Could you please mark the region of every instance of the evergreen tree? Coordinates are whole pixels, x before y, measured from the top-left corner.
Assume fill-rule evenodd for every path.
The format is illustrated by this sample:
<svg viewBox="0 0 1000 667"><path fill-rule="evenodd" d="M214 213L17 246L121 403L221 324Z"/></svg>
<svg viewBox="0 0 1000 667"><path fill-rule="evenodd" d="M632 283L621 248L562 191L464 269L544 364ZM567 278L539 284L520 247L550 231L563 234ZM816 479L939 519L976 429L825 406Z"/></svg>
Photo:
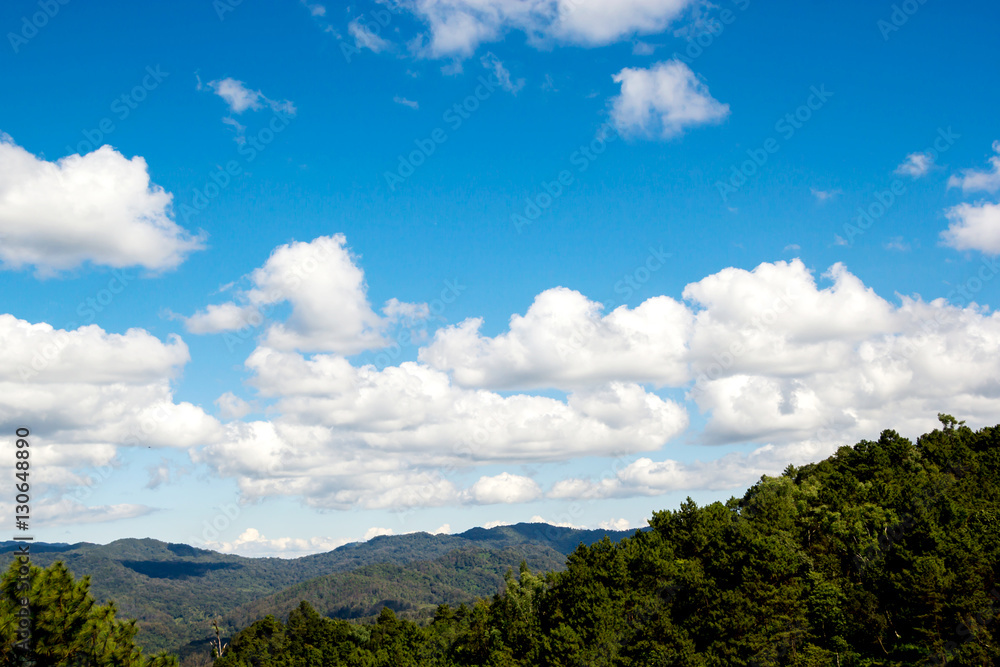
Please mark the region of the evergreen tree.
<svg viewBox="0 0 1000 667"><path fill-rule="evenodd" d="M89 592L89 577L76 581L63 563L58 561L44 569L31 565L29 574L30 588L21 591L20 563L15 559L0 581L0 630L2 637L0 648L0 666L33 665L40 667L172 667L177 664L176 658L164 654L146 658L134 640L138 630L134 620L122 621L117 619L114 603L99 606ZM25 640L18 636L18 627L23 599L30 614L29 637Z"/></svg>

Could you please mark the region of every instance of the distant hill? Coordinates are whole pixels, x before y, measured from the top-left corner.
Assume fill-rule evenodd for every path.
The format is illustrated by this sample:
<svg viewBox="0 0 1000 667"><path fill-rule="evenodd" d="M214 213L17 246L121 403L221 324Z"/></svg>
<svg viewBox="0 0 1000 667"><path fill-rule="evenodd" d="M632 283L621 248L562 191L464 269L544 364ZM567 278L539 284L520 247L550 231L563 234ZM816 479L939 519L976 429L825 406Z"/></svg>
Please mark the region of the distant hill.
<svg viewBox="0 0 1000 667"><path fill-rule="evenodd" d="M302 599L309 599L321 613L340 618L367 618L387 605L414 619L441 603L456 604L498 592L503 573L525 559L534 570L562 569L566 556L580 544L591 545L607 536L615 543L635 531L578 530L542 524L520 524L489 529L477 528L455 535L433 535L425 533L378 537L366 542L348 544L330 552L292 559L242 557L151 539L123 539L107 544L32 544L32 561L41 567L61 559L76 577L90 575L93 595L100 601L114 600L122 617L139 619L138 643L151 653L162 649L186 653L208 641L211 620L221 617L227 629L237 629L256 619L255 613L284 615ZM0 542L0 564L6 567L19 543Z"/></svg>

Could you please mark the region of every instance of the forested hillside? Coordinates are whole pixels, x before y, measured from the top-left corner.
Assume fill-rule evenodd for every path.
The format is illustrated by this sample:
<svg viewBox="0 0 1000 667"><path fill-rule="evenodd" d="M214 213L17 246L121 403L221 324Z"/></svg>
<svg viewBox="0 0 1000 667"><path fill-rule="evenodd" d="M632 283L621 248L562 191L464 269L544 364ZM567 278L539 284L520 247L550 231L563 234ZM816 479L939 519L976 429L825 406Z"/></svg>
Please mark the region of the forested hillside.
<svg viewBox="0 0 1000 667"><path fill-rule="evenodd" d="M469 607L439 607L432 623L422 627L385 609L372 626L324 618L305 602L284 622L268 615L234 637L215 667L337 665L378 666L433 665L597 665L760 666L991 665L1000 660L1000 524L1000 426L974 432L942 414L942 428L911 442L892 431L840 450L830 459L763 479L739 498L700 507L689 501L676 510L654 513L648 530L615 544L608 540L574 550L564 571L537 577L523 566L518 577L508 576L505 592Z"/></svg>
<svg viewBox="0 0 1000 667"><path fill-rule="evenodd" d="M61 561L75 577L90 576L93 595L98 602L114 601L119 616L138 620L136 642L148 651L168 650L187 658L198 653L206 654L213 619L221 619L223 631L232 632L270 612L283 617L300 602L298 597L280 595L289 586L327 594L328 604L314 600L325 613L350 618L375 617L385 603L412 618L429 617L438 602L458 603L493 594L501 587L503 571L524 559L540 569L562 568L566 557L580 543L590 544L606 535L617 541L631 533L627 531L586 531L539 524L521 524L487 529L477 528L455 535L418 533L378 537L366 542L345 545L331 552L293 559L247 558L148 539L122 539L106 545L84 543L72 545L32 544L32 562L43 567ZM6 566L14 556L17 543L4 543L1 565ZM322 577L316 585L305 583Z"/></svg>

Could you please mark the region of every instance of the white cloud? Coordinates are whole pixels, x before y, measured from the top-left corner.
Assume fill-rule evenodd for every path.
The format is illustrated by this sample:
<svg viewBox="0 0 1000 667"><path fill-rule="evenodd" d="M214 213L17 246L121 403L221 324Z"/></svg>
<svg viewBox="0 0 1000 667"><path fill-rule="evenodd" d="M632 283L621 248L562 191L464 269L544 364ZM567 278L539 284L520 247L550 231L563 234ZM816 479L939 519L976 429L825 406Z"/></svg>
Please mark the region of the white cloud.
<svg viewBox="0 0 1000 667"><path fill-rule="evenodd" d="M39 503L34 509L33 516L36 522L47 527L54 526L89 524L119 521L148 515L156 510L147 506L136 504L123 504L92 506L88 506L68 498L64 498L56 501L47 501ZM7 515L13 515L12 511Z"/></svg>
<svg viewBox="0 0 1000 667"><path fill-rule="evenodd" d="M354 37L356 46L361 49L368 49L376 53L381 53L392 49L392 44L378 35L364 23L362 17L358 17L348 24L348 31L351 36Z"/></svg>
<svg viewBox="0 0 1000 667"><path fill-rule="evenodd" d="M765 445L749 455L730 454L712 461L687 464L672 460L656 461L643 457L620 469L599 479L570 478L556 482L547 494L549 498L567 500L588 500L644 496L655 496L693 490L727 491L741 489L755 482L763 474L778 474L789 462L804 463L820 457L819 450L812 448L806 453L799 447L797 452L788 447L779 449ZM832 453L836 446L828 446L825 451ZM605 529L611 526L601 524Z"/></svg>
<svg viewBox="0 0 1000 667"><path fill-rule="evenodd" d="M487 502L502 481L524 492L512 478L484 481L464 492L443 476L443 471L489 464L567 460L580 456L656 450L686 427L688 417L680 406L648 393L635 384L611 383L574 392L564 401L533 395L501 396L493 392L455 387L446 374L411 361L379 371L371 366L355 368L343 357L319 354L308 359L297 354L260 347L246 362L254 376L251 383L263 398L274 398L274 421L234 425L229 437L194 454L226 477L235 477L245 498L286 495L303 497L308 504L319 507L405 508L415 506L438 506L461 502Z"/></svg>
<svg viewBox="0 0 1000 667"><path fill-rule="evenodd" d="M391 535L394 533L393 529L388 528L376 527L371 527L365 534L363 540L368 541L374 538L374 537Z"/></svg>
<svg viewBox="0 0 1000 667"><path fill-rule="evenodd" d="M911 248L910 244L905 241L902 236L896 236L888 240L883 246L885 249L901 252L908 252Z"/></svg>
<svg viewBox="0 0 1000 667"><path fill-rule="evenodd" d="M413 303L401 302L395 298L391 298L384 305L382 309L383 314L391 321L398 322L416 323L425 320L430 317L430 310L428 304L424 303L417 304Z"/></svg>
<svg viewBox="0 0 1000 667"><path fill-rule="evenodd" d="M192 252L203 248L204 236L194 236L174 223L171 213L172 195L150 182L146 162L139 155L130 160L107 145L83 156L72 154L53 163L31 154L0 132L0 237L0 258L6 268L18 269L33 265L39 275L49 275L88 263L120 268L138 266L157 271L175 268Z"/></svg>
<svg viewBox="0 0 1000 667"><path fill-rule="evenodd" d="M904 175L916 179L922 177L928 173L933 166L935 157L933 153L918 152L909 154L905 160L896 168L894 173L898 175Z"/></svg>
<svg viewBox="0 0 1000 667"><path fill-rule="evenodd" d="M346 246L346 238L339 234L331 237L320 237L308 243L296 242L277 247L263 266L253 271L249 277L253 288L237 296L242 302L213 305L185 320L191 333L214 333L263 326L265 314L277 304L288 301L293 309L286 322L272 323L264 329L266 345L284 350L327 351L350 354L384 346L386 342L381 331L387 322L370 308L363 274ZM399 309L413 304L397 303Z"/></svg>
<svg viewBox="0 0 1000 667"><path fill-rule="evenodd" d="M535 481L527 477L503 473L493 477L482 477L465 492L466 497L475 504L493 504L504 503L509 504L529 502L538 499L543 495L541 489Z"/></svg>
<svg viewBox="0 0 1000 667"><path fill-rule="evenodd" d="M837 288L804 295L802 301L785 313L777 313L773 324L743 333L729 325L706 340L704 349L703 371L691 393L701 410L711 414L704 436L714 442L753 442L802 446L836 440L846 445L891 426L912 437L932 428L936 412L958 413L984 424L993 418L1000 389L995 378L1000 370L1000 316L986 314L975 305L960 309L940 300L928 303L906 297L896 308L861 290L856 278L840 277ZM809 320L808 313L837 313L836 318L826 317L827 330ZM842 307L821 308L823 303L842 302ZM713 364L708 356L714 350L717 358Z"/></svg>
<svg viewBox="0 0 1000 667"><path fill-rule="evenodd" d="M296 558L303 556L331 551L352 541L348 539L338 538L312 537L307 539L286 537L280 538L268 538L254 528L248 528L231 542L207 542L204 547L224 553L232 553L248 557L263 557Z"/></svg>
<svg viewBox="0 0 1000 667"><path fill-rule="evenodd" d="M441 526L432 532L432 534L452 534L452 529L450 523L446 523Z"/></svg>
<svg viewBox="0 0 1000 667"><path fill-rule="evenodd" d="M460 386L511 389L584 387L613 380L681 385L688 379L685 342L690 334L692 316L684 305L665 296L652 298L633 309L622 306L605 315L600 304L590 301L580 293L564 288L554 288L539 294L524 316L512 315L508 332L494 338L485 338L478 332L483 322L477 318L437 331L432 343L418 352L420 360L434 368L451 372Z"/></svg>
<svg viewBox="0 0 1000 667"><path fill-rule="evenodd" d="M630 529L630 522L624 518L619 519L615 519L599 522L598 527L602 529L616 531L622 531Z"/></svg>
<svg viewBox="0 0 1000 667"><path fill-rule="evenodd" d="M5 314L0 319L0 427L11 430L28 422L37 439L32 448L37 463L36 484L57 488L89 483L88 468L103 467L111 472L119 446L185 448L212 442L223 434L218 422L190 403L174 403L170 383L190 357L186 346L177 336L164 343L142 330L133 329L123 334L110 334L93 325L67 331L55 329L47 324L32 324Z"/></svg>
<svg viewBox="0 0 1000 667"><path fill-rule="evenodd" d="M311 3L306 0L301 0L302 4L309 9L311 15L315 17L320 17L325 16L327 11L325 6L321 4L315 3Z"/></svg>
<svg viewBox="0 0 1000 667"><path fill-rule="evenodd" d="M898 306L886 301L838 263L823 276L832 283L822 288L800 260L762 264L752 271L729 268L687 286L682 295L691 305L689 310L664 296L680 311L674 318L653 317L643 329L650 381L669 386L687 386L688 378L696 378L689 394L706 416L705 441L717 443L757 442L777 448L769 457L691 465L672 462L638 461L618 483L624 494L659 493L682 488L732 488L783 461L825 456L838 445L851 443L891 425L913 436L935 427L933 416L940 411L960 413L987 424L1000 399L1000 316L990 315L973 306L958 309L941 300L930 303L904 297ZM588 355L540 354L540 358L554 360L539 366L533 376L518 375L544 347L539 341L568 338L564 317L534 317L530 309L525 318L513 318L510 331L491 338L480 337L476 320L440 332L420 358L452 373L457 382L473 386L562 386L570 368L580 383L599 381ZM634 333L595 324L598 335L580 338L583 350L592 353L597 340L603 350L627 350ZM557 497L596 493L569 480L552 490ZM627 360L621 367L619 379L636 372ZM601 493L618 494L616 485ZM684 328L671 324L692 319ZM628 354L618 351L614 356L629 360Z"/></svg>
<svg viewBox="0 0 1000 667"><path fill-rule="evenodd" d="M270 345L276 326L310 340L338 338L318 327L288 322L271 326L245 363L258 397L269 404L270 421L232 422L191 453L221 476L235 479L245 501L291 495L316 508L399 509L467 504L531 502L543 495L533 477L509 474L483 476L464 489L450 475L485 467L650 453L602 480L565 479L543 494L555 498L621 497L693 489L733 489L792 464L815 460L890 425L911 436L933 428L935 413L948 412L982 425L994 419L1000 400L1000 317L978 306L953 307L943 299L927 303L914 296L888 302L838 263L819 279L799 260L762 264L751 271L730 267L686 286L681 301L658 295L631 309L623 306L605 315L600 305L573 291L559 287L540 293L525 314L512 316L508 331L483 337L479 318L440 330L414 361L382 369L352 365L341 352L304 355L300 345ZM293 301L293 320L303 291L324 297L342 290L371 317L360 273L341 236L319 242L282 246L252 278L253 287L244 297L252 304L274 300L258 296L270 286ZM704 416L703 443L756 443L756 451L703 462L679 463L663 448L688 426L686 409L643 388L642 383L685 390ZM304 276L293 290L277 278L324 246L309 275L333 263L333 277L314 284ZM390 300L383 309L388 319L424 316L423 308ZM565 398L496 392L542 388L570 391Z"/></svg>
<svg viewBox="0 0 1000 667"><path fill-rule="evenodd" d="M812 195L820 202L825 202L834 198L842 193L840 189L824 191L815 188L811 188Z"/></svg>
<svg viewBox="0 0 1000 667"><path fill-rule="evenodd" d="M963 170L961 175L952 175L948 182L949 187L961 187L964 192L984 191L993 193L1000 189L1000 141L996 141L991 145L996 154L989 159L991 169L987 171L980 171L972 169Z"/></svg>
<svg viewBox="0 0 1000 667"><path fill-rule="evenodd" d="M499 41L508 30L520 30L527 34L530 42L543 47L555 42L592 46L612 43L635 35L661 32L692 4L692 0L623 0L613 3L602 0L401 0L397 5L413 14L428 25L430 34L414 40L418 52L433 57L457 56L466 57L472 54L481 43Z"/></svg>
<svg viewBox="0 0 1000 667"><path fill-rule="evenodd" d="M540 515L533 515L526 523L543 523L559 527L569 528L581 530L586 530L588 526L575 524L570 522L549 520L546 519Z"/></svg>
<svg viewBox="0 0 1000 667"><path fill-rule="evenodd" d="M719 123L729 115L729 106L719 102L712 97L704 83L700 81L687 65L677 60L672 60L656 64L647 69L635 68L626 68L613 77L614 81L621 84L621 94L612 100L611 119L618 131L627 136L639 136L651 138L669 139L682 133L687 128L705 124Z"/></svg>
<svg viewBox="0 0 1000 667"><path fill-rule="evenodd" d="M633 45L632 54L639 56L648 56L654 54L658 45L648 43L640 41L636 41Z"/></svg>
<svg viewBox="0 0 1000 667"><path fill-rule="evenodd" d="M222 417L228 420L241 419L250 413L253 409L251 405L231 392L226 392L219 397L215 402L218 406Z"/></svg>
<svg viewBox="0 0 1000 667"><path fill-rule="evenodd" d="M419 110L419 103L415 101L399 96L394 96L393 101L397 104L408 107L415 110Z"/></svg>
<svg viewBox="0 0 1000 667"><path fill-rule="evenodd" d="M264 95L261 91L248 88L242 81L228 77L220 80L210 81L208 85L214 93L224 100L232 113L241 114L248 110L259 110L267 106L273 111L291 115L296 113L295 105L291 101L285 100L281 101L273 100Z"/></svg>
<svg viewBox="0 0 1000 667"><path fill-rule="evenodd" d="M490 71L496 79L500 82L500 86L505 90L515 95L524 87L525 81L523 78L513 81L510 73L496 55L490 51L481 58L481 63L483 67Z"/></svg>
<svg viewBox="0 0 1000 667"><path fill-rule="evenodd" d="M962 203L947 210L946 215L950 222L949 227L942 234L944 244L959 250L976 250L993 255L1000 254L1000 204L984 203L975 204Z"/></svg>
<svg viewBox="0 0 1000 667"><path fill-rule="evenodd" d="M263 320L259 310L251 306L241 306L231 303L209 305L205 310L190 317L181 317L188 331L195 334L211 334L229 331L235 331L260 324Z"/></svg>

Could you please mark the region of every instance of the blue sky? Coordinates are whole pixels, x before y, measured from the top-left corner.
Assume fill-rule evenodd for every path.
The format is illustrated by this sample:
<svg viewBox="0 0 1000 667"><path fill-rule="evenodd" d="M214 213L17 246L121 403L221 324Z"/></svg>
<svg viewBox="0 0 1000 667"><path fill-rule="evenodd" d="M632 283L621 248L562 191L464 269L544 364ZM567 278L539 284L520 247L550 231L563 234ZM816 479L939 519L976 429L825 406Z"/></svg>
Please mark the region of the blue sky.
<svg viewBox="0 0 1000 667"><path fill-rule="evenodd" d="M384 532L435 531L533 519L574 525L632 527L689 495L702 503L739 493L755 480L892 427L911 437L933 427L939 410L980 425L997 423L1000 319L993 314L1000 247L997 5L984 2L846 2L830 8L791 2L660 0L406 0L336 4L255 0L89 3L15 0L1 7L0 248L5 376L0 418L6 433L24 425L33 431L34 531L39 540L97 542L147 536L249 554L295 556Z"/></svg>

